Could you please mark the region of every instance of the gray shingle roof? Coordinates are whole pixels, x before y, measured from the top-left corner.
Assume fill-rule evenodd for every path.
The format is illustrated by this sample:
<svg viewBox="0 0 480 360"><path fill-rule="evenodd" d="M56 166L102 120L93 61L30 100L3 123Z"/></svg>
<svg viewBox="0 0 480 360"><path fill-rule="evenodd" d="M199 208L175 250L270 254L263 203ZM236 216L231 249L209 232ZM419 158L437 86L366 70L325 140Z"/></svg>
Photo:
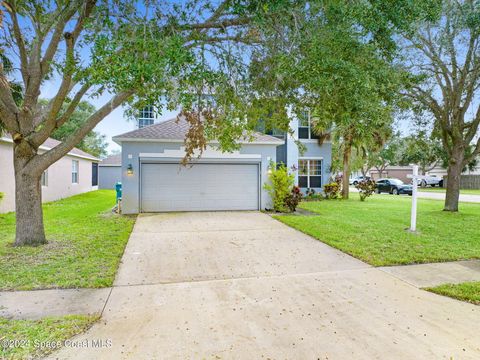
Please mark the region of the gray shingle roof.
<svg viewBox="0 0 480 360"><path fill-rule="evenodd" d="M140 139L159 140L176 140L183 141L189 128L189 123L181 118L177 123L177 118L168 120L139 129L119 135L112 138L115 141L120 141ZM276 144L280 144L284 141L272 136L256 132L252 133L252 142L262 142ZM245 138L244 142L248 142L249 139Z"/></svg>
<svg viewBox="0 0 480 360"><path fill-rule="evenodd" d="M120 166L121 164L121 154L114 154L116 155L111 155L101 161L100 166L106 165L109 166L116 166L116 165Z"/></svg>

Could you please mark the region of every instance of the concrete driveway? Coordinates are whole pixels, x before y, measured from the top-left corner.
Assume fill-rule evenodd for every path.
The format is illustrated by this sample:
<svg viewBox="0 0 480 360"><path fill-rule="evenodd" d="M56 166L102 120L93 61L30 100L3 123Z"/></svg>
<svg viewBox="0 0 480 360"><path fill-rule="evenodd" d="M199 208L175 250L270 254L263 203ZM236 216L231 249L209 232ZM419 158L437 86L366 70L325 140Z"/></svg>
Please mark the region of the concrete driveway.
<svg viewBox="0 0 480 360"><path fill-rule="evenodd" d="M125 252L116 281L100 321L85 334L74 338L75 347L67 347L53 354L51 358L70 359L395 359L480 359L479 307L428 293L323 244L274 220L267 215L255 212L182 213L140 216Z"/></svg>

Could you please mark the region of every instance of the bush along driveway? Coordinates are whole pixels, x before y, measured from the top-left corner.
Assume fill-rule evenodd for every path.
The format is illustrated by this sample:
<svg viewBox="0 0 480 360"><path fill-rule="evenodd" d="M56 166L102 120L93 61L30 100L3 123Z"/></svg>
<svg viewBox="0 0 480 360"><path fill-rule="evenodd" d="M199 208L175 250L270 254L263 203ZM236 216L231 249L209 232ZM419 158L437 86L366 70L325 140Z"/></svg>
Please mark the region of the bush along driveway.
<svg viewBox="0 0 480 360"><path fill-rule="evenodd" d="M480 302L480 282L479 261L468 262L462 261L447 263L442 262L480 258L480 228L477 223L480 216L480 205L461 203L459 213L442 212L442 201L420 199L418 210L418 234L412 234L404 230L409 226L411 198L376 195L364 202L360 202L354 193L352 200L337 200L301 203L301 208L314 214L314 216L277 216L278 220L374 266L386 266L383 270L414 285L436 293L477 304ZM426 264L410 266L394 266L392 265ZM428 265L426 263L443 263ZM455 283L444 284L451 281Z"/></svg>
<svg viewBox="0 0 480 360"><path fill-rule="evenodd" d="M49 203L44 205L44 218L48 244L40 247L12 247L15 234L15 213L0 214L0 290L7 291L0 294L0 300L11 305L0 309L0 313L15 318L0 318L0 358L15 359L31 358L45 355L62 345L65 340L88 329L99 317L98 309L102 309L111 289L98 290L98 294L93 290L53 290L39 291L32 294L28 292L10 292L16 290L27 290L77 288L97 288L108 287L112 285L122 255L135 221L134 217L116 215L110 212L115 203L115 195L113 191L100 190ZM32 314L17 312L7 314L17 295L21 307L35 310L34 298L39 302L36 308L47 313L61 313L73 308L88 309L96 308L95 313L83 314L79 313L55 316L39 317L33 310ZM84 304L75 304L83 299Z"/></svg>

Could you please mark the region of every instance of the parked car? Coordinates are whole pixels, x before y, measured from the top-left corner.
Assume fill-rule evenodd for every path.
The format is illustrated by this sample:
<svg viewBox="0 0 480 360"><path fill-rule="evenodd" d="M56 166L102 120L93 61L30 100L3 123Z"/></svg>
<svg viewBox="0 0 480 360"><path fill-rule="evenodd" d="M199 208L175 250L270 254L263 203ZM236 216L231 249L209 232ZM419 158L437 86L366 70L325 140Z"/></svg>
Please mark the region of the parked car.
<svg viewBox="0 0 480 360"><path fill-rule="evenodd" d="M396 195L405 194L412 195L412 185L403 183L400 179L392 178L382 179L377 180L376 185L376 193L380 193L385 192Z"/></svg>
<svg viewBox="0 0 480 360"><path fill-rule="evenodd" d="M437 175L431 175L433 176L428 176L424 179L419 179L417 180L417 184L420 186L425 187L429 185L433 187L438 186L443 187L443 178L439 177L435 176ZM412 182L413 184L413 179Z"/></svg>
<svg viewBox="0 0 480 360"><path fill-rule="evenodd" d="M349 184L352 185L356 186L359 182L366 180L370 180L371 178L368 176L357 176L355 177L350 179Z"/></svg>

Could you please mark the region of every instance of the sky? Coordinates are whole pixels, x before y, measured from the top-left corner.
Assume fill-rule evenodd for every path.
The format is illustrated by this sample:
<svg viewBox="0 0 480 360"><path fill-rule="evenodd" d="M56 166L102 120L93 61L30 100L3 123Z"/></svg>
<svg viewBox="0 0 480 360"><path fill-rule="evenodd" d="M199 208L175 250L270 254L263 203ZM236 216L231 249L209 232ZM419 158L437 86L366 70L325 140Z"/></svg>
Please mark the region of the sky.
<svg viewBox="0 0 480 360"><path fill-rule="evenodd" d="M137 125L135 121L127 118L124 114L125 108L119 107L102 120L95 128L94 130L106 136L108 144L107 152L110 153L121 149L119 145L112 141L112 137L131 131L137 128ZM47 81L42 85L40 97L49 99L52 98L58 89L59 80L56 76ZM112 94L105 94L97 98L84 97L83 99L94 105L98 109L110 100ZM173 118L178 114L178 111L170 111L166 110L162 113L157 115L156 123Z"/></svg>

